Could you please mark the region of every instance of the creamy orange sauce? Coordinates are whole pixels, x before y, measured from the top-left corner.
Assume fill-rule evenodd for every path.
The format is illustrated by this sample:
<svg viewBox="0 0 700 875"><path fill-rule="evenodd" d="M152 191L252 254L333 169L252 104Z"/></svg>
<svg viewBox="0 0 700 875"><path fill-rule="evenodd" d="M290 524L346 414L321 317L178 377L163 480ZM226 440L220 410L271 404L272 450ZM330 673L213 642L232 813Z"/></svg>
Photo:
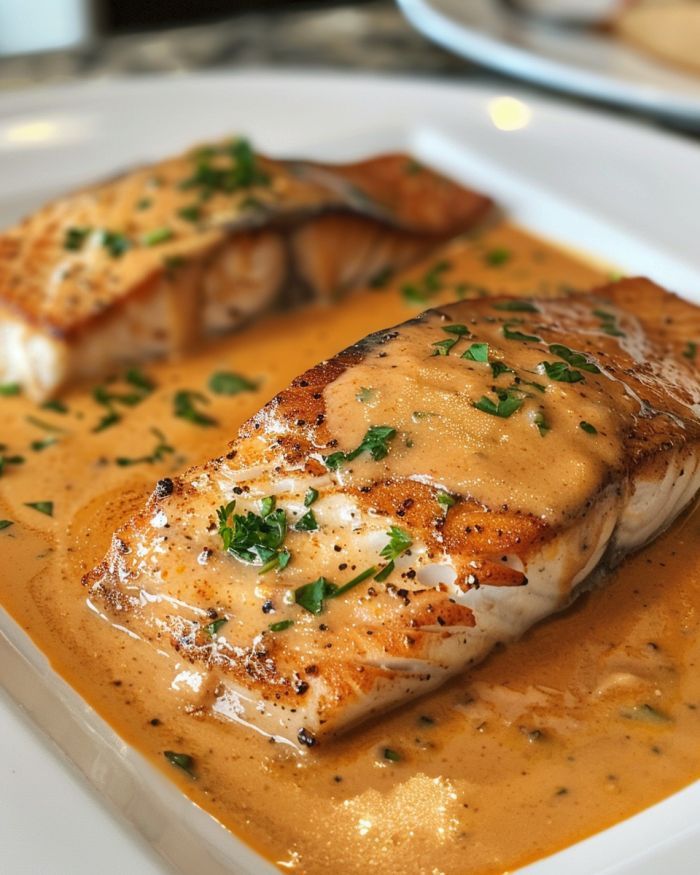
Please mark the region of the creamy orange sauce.
<svg viewBox="0 0 700 875"><path fill-rule="evenodd" d="M333 307L271 316L185 362L149 367L157 389L134 408L118 407L123 420L98 434L91 430L104 413L85 388L68 394L66 413L38 409L23 398L0 398L6 455L22 454L26 463L7 465L0 481L0 518L15 523L0 531L0 601L69 683L129 742L180 785L183 791L270 859L294 871L320 874L332 866L343 872L497 873L512 869L606 827L668 795L700 775L700 691L697 607L700 602L700 512L689 513L652 547L626 562L607 585L441 690L304 757L243 728L186 711L187 696L170 687L173 671L150 645L131 638L89 610L80 577L104 556L112 531L139 507L157 479L221 453L241 422L299 372L370 332L403 320L431 304L488 292L557 293L564 287L589 288L605 275L504 225L447 247L437 282L425 282L436 261L413 270L407 280L423 300L412 304L394 286L362 293ZM172 416L174 392L182 388L205 392L211 403L200 408L218 421L218 427L203 428ZM259 383L259 389L230 397L211 395L206 381L217 370L234 370ZM197 780L170 765L162 754L169 749L191 755ZM158 461L118 466L116 459L148 457L162 440L173 449ZM52 517L25 505L53 501ZM57 442L35 452L29 444L53 436Z"/></svg>

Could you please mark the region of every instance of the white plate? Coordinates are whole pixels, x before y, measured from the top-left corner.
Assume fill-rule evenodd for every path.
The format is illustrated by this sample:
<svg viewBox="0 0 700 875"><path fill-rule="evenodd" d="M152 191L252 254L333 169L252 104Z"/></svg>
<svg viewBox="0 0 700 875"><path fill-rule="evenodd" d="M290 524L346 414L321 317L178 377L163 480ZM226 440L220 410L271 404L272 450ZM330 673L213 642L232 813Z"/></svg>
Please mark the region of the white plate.
<svg viewBox="0 0 700 875"><path fill-rule="evenodd" d="M558 26L541 18L525 16L509 9L498 0L397 0L405 15L417 29L436 42L470 60L507 74L556 89L648 112L694 128L700 127L700 78L660 62L618 40L592 30Z"/></svg>
<svg viewBox="0 0 700 875"><path fill-rule="evenodd" d="M517 221L566 245L589 252L629 272L645 273L700 302L700 248L697 244L697 213L700 200L700 151L679 139L541 99L520 98L486 90L413 81L324 74L252 73L95 82L83 85L0 96L0 224L11 221L55 192L125 166L172 152L196 140L243 130L268 152L345 159L383 149L400 148L495 195ZM22 632L0 611L0 683L66 755L53 750L18 717L14 706L0 696L0 843L3 871L30 875L80 875L97 870L106 875L131 871L144 875L180 870L188 875L270 872L271 868L187 800L110 730L54 673ZM657 874L662 866L675 875L696 875L700 850L699 783L637 817L525 870L531 875ZM126 823L128 828L107 816L99 797ZM171 861L158 862L149 845Z"/></svg>

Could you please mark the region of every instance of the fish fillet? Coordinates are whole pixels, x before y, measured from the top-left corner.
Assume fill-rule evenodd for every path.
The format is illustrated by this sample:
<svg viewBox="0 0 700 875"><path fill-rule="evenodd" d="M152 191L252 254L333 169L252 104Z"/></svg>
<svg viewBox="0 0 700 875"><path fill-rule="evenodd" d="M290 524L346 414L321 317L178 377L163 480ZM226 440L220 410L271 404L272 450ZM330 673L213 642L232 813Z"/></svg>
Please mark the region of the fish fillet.
<svg viewBox="0 0 700 875"><path fill-rule="evenodd" d="M112 623L171 653L169 680L194 710L249 725L276 738L310 746L437 686L484 657L495 644L516 638L537 621L565 607L605 571L656 536L693 500L700 486L700 396L693 338L700 337L700 310L644 279L630 279L564 300L484 299L452 304L373 335L302 375L247 422L224 455L173 480L161 480L144 508L115 534L107 557L85 579L90 607Z"/></svg>
<svg viewBox="0 0 700 875"><path fill-rule="evenodd" d="M73 379L92 378L144 359L180 354L208 335L229 331L248 318L283 300L287 304L311 297L329 299L420 258L444 240L473 226L490 208L490 199L461 187L403 155L384 155L354 164L332 166L302 161L275 161L254 153L246 140L236 140L205 146L56 200L0 236L0 383L20 383L36 400L42 400Z"/></svg>

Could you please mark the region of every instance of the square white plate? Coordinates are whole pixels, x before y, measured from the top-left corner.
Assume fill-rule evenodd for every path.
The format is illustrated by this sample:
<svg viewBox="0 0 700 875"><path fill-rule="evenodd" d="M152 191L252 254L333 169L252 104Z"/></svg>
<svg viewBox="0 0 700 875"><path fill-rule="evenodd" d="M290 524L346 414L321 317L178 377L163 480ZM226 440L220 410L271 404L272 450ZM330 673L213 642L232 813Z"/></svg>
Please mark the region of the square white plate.
<svg viewBox="0 0 700 875"><path fill-rule="evenodd" d="M560 243L589 253L630 273L644 273L700 303L700 252L697 215L700 202L700 151L684 141L608 117L542 100L481 89L416 81L322 74L249 72L233 74L110 81L0 95L0 224L8 223L56 192L205 139L237 131L247 133L259 147L273 154L348 159L385 149L402 149L462 180L493 194L516 221ZM271 872L271 867L226 832L118 738L52 670L24 634L0 610L0 684L44 733L35 733L9 700L0 697L0 842L3 871L32 875L79 875L97 870L103 875L133 871L142 875L178 871L192 875ZM522 871L532 875L656 875L663 868L675 875L697 875L700 852L700 782L638 816ZM105 800L121 822L107 815L98 798ZM0 575L12 574L0 557Z"/></svg>

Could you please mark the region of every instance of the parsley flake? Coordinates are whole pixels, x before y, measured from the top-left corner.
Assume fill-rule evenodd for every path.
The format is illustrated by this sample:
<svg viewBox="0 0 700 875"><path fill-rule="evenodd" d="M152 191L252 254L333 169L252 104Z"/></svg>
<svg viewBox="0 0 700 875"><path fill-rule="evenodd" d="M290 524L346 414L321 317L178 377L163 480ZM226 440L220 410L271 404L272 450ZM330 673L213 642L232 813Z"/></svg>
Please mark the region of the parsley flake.
<svg viewBox="0 0 700 875"><path fill-rule="evenodd" d="M488 343L479 342L477 343L472 343L468 349L462 354L462 358L484 363L488 362L489 347Z"/></svg>
<svg viewBox="0 0 700 875"><path fill-rule="evenodd" d="M310 507L315 503L319 496L319 492L314 487L310 487L305 494L304 503L305 507Z"/></svg>
<svg viewBox="0 0 700 875"><path fill-rule="evenodd" d="M174 751L167 750L163 752L166 759L171 765L180 769L186 773L192 778L196 778L196 775L194 771L194 758L188 754L174 752Z"/></svg>
<svg viewBox="0 0 700 875"><path fill-rule="evenodd" d="M273 623L268 626L269 630L273 632L279 632L284 631L294 625L294 620L290 619L287 619Z"/></svg>
<svg viewBox="0 0 700 875"><path fill-rule="evenodd" d="M215 638L221 628L228 622L228 618L218 618L203 627L204 632L206 632L211 638Z"/></svg>
<svg viewBox="0 0 700 875"><path fill-rule="evenodd" d="M4 519L0 519L0 531L1 531L10 527L14 525L14 522L10 520Z"/></svg>
<svg viewBox="0 0 700 875"><path fill-rule="evenodd" d="M214 394L232 396L243 392L254 391L258 388L258 384L238 373L226 371L215 372L210 378L208 384L210 389Z"/></svg>
<svg viewBox="0 0 700 875"><path fill-rule="evenodd" d="M297 531L315 531L319 529L318 523L315 517L313 510L308 510L306 514L305 514L295 523L294 528Z"/></svg>
<svg viewBox="0 0 700 875"><path fill-rule="evenodd" d="M493 303L494 309L502 311L517 312L539 312L538 308L531 301L524 299L517 299L513 300L499 301Z"/></svg>
<svg viewBox="0 0 700 875"><path fill-rule="evenodd" d="M503 335L506 339L527 342L525 341L541 342L541 338L537 336L524 333L518 330L513 328L514 322L508 322L503 325L502 329Z"/></svg>
<svg viewBox="0 0 700 875"><path fill-rule="evenodd" d="M510 389L496 389L495 393L498 399L497 403L486 396L482 396L479 401L473 402L472 406L485 413L502 418L508 418L520 409L524 402L523 394L516 390Z"/></svg>
<svg viewBox="0 0 700 875"><path fill-rule="evenodd" d="M54 505L52 501L40 501L36 502L31 502L25 503L25 506L34 509L43 514L49 516L53 516Z"/></svg>
<svg viewBox="0 0 700 875"><path fill-rule="evenodd" d="M589 360L583 353L577 352L561 344L550 344L548 348L551 353L562 359L572 366L584 371L592 373L600 373L600 368Z"/></svg>
<svg viewBox="0 0 700 875"><path fill-rule="evenodd" d="M593 435L598 433L596 427L590 423L586 421L582 421L578 424L580 428L587 433Z"/></svg>
<svg viewBox="0 0 700 875"><path fill-rule="evenodd" d="M395 560L405 552L412 546L412 539L408 532L397 526L391 526L388 533L389 541L381 551L380 554L381 558L388 560L387 564L376 574L374 579L379 582L386 580L395 568Z"/></svg>
<svg viewBox="0 0 700 875"><path fill-rule="evenodd" d="M538 369L545 372L548 377L554 381L572 383L585 380L580 371L571 368L563 362L551 362L543 361L538 364Z"/></svg>
<svg viewBox="0 0 700 875"><path fill-rule="evenodd" d="M501 266L510 260L512 253L507 249L503 247L497 247L485 253L484 260L489 266Z"/></svg>
<svg viewBox="0 0 700 875"><path fill-rule="evenodd" d="M205 395L197 391L189 390L180 390L173 396L174 411L174 415L200 427L210 427L218 424L217 420L198 409L197 404L208 404L209 400Z"/></svg>
<svg viewBox="0 0 700 875"><path fill-rule="evenodd" d="M366 451L370 453L372 460L378 461L386 457L389 452L389 442L395 438L397 429L387 426L373 426L368 430L357 448L347 453L343 452L336 452L324 457L324 463L330 470L337 470L344 463L353 460Z"/></svg>
<svg viewBox="0 0 700 875"><path fill-rule="evenodd" d="M282 570L288 563L292 555L283 546L287 531L287 522L285 510L276 508L274 499L270 497L261 503L261 514L256 514L249 510L246 515L234 513L236 504L235 500L224 506L218 507L219 534L223 543L224 550L245 564L261 566L259 573L263 574L275 568Z"/></svg>
<svg viewBox="0 0 700 875"><path fill-rule="evenodd" d="M592 313L600 319L600 327L602 331L610 336L617 337L622 337L627 336L617 327L617 320L616 316L608 311L600 309L596 309Z"/></svg>

